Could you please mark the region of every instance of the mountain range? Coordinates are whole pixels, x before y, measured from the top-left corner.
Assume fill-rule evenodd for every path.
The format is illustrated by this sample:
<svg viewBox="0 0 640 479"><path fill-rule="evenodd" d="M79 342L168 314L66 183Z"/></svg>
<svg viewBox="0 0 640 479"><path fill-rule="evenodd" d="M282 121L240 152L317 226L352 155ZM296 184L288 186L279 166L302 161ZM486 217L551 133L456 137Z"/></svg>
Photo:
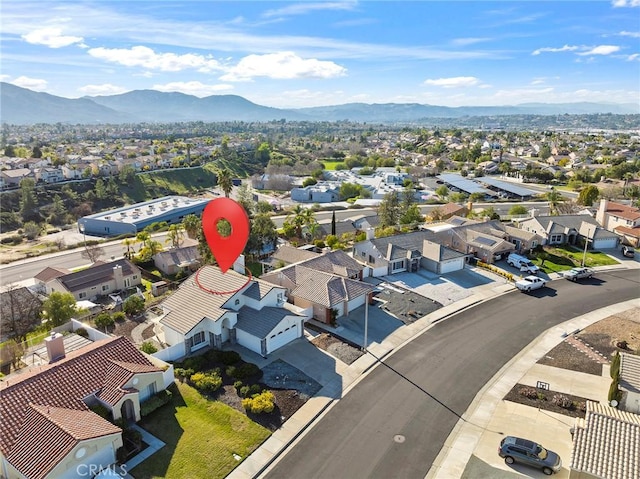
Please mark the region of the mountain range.
<svg viewBox="0 0 640 479"><path fill-rule="evenodd" d="M386 123L408 123L424 121L430 118L457 118L482 116L592 114L604 113L621 114L640 114L638 104L609 104L584 102L559 104L533 103L510 106L450 107L411 103L402 104L398 103L375 104L351 103L340 105L291 109L282 109L262 106L236 95L214 95L202 98L177 92L161 92L153 90L138 90L116 95L88 97L70 99L23 88L0 81L0 121L9 124L63 123L74 124L115 124L148 122L163 123L193 121L215 122L226 121L264 122L273 120L304 121L343 121Z"/></svg>

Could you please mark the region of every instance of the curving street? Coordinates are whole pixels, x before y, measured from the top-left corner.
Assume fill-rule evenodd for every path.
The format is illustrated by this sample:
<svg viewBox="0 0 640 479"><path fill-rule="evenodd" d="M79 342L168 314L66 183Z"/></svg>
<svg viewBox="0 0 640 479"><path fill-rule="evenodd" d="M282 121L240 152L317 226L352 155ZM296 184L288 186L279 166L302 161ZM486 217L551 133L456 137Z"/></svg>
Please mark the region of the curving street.
<svg viewBox="0 0 640 479"><path fill-rule="evenodd" d="M505 363L548 328L591 311L637 297L640 290L640 277L637 270L598 272L598 279L581 285L561 280L551 282L549 287L528 295L517 292L509 293L462 312L436 325L384 360L343 398L276 463L265 477L272 478L424 478L453 428L479 391Z"/></svg>

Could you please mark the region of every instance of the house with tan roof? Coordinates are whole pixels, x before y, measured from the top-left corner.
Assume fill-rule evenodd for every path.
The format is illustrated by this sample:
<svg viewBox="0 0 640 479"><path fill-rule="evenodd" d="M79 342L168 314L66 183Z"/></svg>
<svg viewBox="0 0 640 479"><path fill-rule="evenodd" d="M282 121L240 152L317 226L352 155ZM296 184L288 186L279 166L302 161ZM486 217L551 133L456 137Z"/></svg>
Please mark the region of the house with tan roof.
<svg viewBox="0 0 640 479"><path fill-rule="evenodd" d="M197 270L200 265L200 254L196 245L191 246L184 246L159 252L152 257L155 266L166 275L173 275L180 272L185 273L191 272Z"/></svg>
<svg viewBox="0 0 640 479"><path fill-rule="evenodd" d="M596 220L603 228L618 235L623 243L636 247L640 247L640 208L635 207L602 199L596 214Z"/></svg>
<svg viewBox="0 0 640 479"><path fill-rule="evenodd" d="M93 300L100 296L107 296L116 292L133 288L142 284L142 277L140 269L126 258L111 262L96 262L91 266L82 270L58 276L53 272L49 272L49 268L45 268L38 276L51 273L53 277L45 283L47 295L54 291L72 293L76 300Z"/></svg>
<svg viewBox="0 0 640 479"><path fill-rule="evenodd" d="M112 420L140 421L140 404L164 388L163 368L167 365L142 353L125 337L103 339L76 351L65 353L62 334L54 334L46 341L51 363L36 367L21 374L4 377L0 382L0 416L2 420L0 431L0 476L7 478L51 479L56 478L77 478L92 465L92 469L108 467L116 462L116 453L123 445L122 430L92 410L96 406L107 408Z"/></svg>
<svg viewBox="0 0 640 479"><path fill-rule="evenodd" d="M596 220L591 216L587 214L579 214L577 215L536 216L523 220L519 223L521 229L538 234L542 239L542 244L552 245L561 244L575 245L588 239L590 248L597 249L606 249L615 248L618 244L619 239L617 235L600 226Z"/></svg>
<svg viewBox="0 0 640 479"><path fill-rule="evenodd" d="M208 346L221 349L225 343L238 344L266 357L270 353L304 335L303 324L308 316L300 309L286 304L285 289L261 280L248 277L229 269L225 274L217 266L205 265L181 284L177 291L162 303L163 315L159 320L166 343L172 347L172 357L176 359Z"/></svg>
<svg viewBox="0 0 640 479"><path fill-rule="evenodd" d="M571 457L569 479L640 479L640 415L618 410L608 405L587 400L585 419L578 418L574 427L572 453Z"/></svg>

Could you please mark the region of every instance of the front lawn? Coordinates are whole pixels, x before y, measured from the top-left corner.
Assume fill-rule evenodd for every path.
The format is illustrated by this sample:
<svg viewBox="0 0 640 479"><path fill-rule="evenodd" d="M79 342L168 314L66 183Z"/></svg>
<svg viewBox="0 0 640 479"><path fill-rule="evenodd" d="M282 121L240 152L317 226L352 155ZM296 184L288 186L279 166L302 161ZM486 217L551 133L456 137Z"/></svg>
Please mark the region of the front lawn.
<svg viewBox="0 0 640 479"><path fill-rule="evenodd" d="M172 401L143 419L139 425L167 444L163 448L130 472L136 479L153 478L192 479L207 478L224 478L240 463L232 456L237 453L243 460L270 435L269 431L256 423L240 412L218 401L208 400L188 384L178 383L176 387L172 387Z"/></svg>
<svg viewBox="0 0 640 479"><path fill-rule="evenodd" d="M568 270L574 267L581 266L584 253L584 250L566 245L550 247L545 245L544 250L549 256L544 260L544 265L541 266L542 261L534 252L531 256L532 262L538 266L546 273L555 273ZM604 253L597 251L587 251L585 266L590 267L619 264L619 262Z"/></svg>

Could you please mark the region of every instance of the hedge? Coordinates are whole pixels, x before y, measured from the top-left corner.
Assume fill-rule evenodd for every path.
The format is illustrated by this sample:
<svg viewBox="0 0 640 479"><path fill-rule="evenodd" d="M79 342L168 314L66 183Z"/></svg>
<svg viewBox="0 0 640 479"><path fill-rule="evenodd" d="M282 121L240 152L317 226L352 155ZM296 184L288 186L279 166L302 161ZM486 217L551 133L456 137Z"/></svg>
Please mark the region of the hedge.
<svg viewBox="0 0 640 479"><path fill-rule="evenodd" d="M156 394L140 405L140 413L142 417L146 416L160 407L170 402L172 397L172 392L168 390L164 390Z"/></svg>

